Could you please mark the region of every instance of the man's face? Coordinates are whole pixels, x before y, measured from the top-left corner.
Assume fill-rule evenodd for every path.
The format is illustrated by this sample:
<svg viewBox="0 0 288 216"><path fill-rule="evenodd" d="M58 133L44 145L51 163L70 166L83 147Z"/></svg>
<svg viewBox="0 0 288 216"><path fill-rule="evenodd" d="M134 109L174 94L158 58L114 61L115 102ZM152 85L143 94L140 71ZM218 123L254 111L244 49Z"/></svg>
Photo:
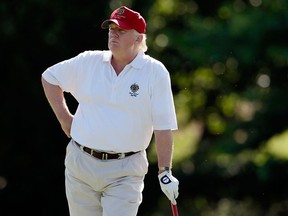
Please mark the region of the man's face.
<svg viewBox="0 0 288 216"><path fill-rule="evenodd" d="M114 23L112 23L109 25L108 46L111 51L117 51L115 50L122 51L127 51L127 50L132 48L135 44L135 41L137 37L135 30L125 30L121 28L117 25Z"/></svg>

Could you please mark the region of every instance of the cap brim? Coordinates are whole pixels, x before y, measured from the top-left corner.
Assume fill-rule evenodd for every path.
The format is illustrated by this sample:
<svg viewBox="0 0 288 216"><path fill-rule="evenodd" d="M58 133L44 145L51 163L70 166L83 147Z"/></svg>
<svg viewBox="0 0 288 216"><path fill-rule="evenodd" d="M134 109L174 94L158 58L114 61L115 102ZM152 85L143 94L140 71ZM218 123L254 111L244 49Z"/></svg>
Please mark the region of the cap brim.
<svg viewBox="0 0 288 216"><path fill-rule="evenodd" d="M124 23L115 19L108 19L104 21L103 21L101 25L102 30L103 29L105 29L109 28L109 24L112 22L113 22L121 28L126 30L130 30L133 29Z"/></svg>

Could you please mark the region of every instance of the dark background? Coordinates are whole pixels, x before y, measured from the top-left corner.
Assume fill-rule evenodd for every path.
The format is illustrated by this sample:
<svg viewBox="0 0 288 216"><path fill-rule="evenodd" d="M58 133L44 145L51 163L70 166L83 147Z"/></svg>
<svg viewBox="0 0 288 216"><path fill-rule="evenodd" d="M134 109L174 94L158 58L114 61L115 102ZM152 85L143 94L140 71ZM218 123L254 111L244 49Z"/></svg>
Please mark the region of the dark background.
<svg viewBox="0 0 288 216"><path fill-rule="evenodd" d="M170 71L179 124L179 132L175 137L175 160L173 172L180 182L180 195L178 199L179 215L268 216L288 215L287 181L288 177L288 149L287 120L288 100L287 96L288 58L288 17L286 0L258 0L210 1L206 0L132 1L74 1L37 0L15 1L2 0L0 6L1 92L1 98L0 185L0 216L21 215L68 215L64 184L64 165L65 149L68 142L43 93L40 80L42 72L48 67L58 62L72 57L85 50L107 49L107 31L100 29L101 22L108 17L113 10L123 4L140 12L147 20L148 48L147 53L163 62ZM172 215L167 199L163 196L158 183L153 143L147 152L151 159L150 168L145 180L144 199L138 215L160 216ZM78 104L67 94L67 100L73 110Z"/></svg>

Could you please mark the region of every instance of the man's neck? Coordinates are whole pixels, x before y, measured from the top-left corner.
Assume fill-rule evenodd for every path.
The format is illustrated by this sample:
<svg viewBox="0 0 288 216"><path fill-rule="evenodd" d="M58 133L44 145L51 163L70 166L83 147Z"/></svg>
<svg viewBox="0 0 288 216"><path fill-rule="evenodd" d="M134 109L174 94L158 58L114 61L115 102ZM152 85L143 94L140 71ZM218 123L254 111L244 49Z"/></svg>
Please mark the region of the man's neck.
<svg viewBox="0 0 288 216"><path fill-rule="evenodd" d="M136 53L132 55L130 55L122 56L114 54L112 55L111 64L115 71L118 76L125 67L127 65L132 62L137 55L137 53Z"/></svg>

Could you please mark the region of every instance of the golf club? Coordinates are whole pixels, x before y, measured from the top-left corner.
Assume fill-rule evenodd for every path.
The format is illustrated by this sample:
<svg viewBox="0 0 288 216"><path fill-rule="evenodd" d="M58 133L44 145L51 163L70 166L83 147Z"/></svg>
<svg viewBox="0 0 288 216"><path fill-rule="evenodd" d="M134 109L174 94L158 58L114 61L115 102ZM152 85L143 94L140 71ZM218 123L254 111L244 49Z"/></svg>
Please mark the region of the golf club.
<svg viewBox="0 0 288 216"><path fill-rule="evenodd" d="M170 202L173 215L174 216L179 216L178 212L177 205L172 204L172 202Z"/></svg>

